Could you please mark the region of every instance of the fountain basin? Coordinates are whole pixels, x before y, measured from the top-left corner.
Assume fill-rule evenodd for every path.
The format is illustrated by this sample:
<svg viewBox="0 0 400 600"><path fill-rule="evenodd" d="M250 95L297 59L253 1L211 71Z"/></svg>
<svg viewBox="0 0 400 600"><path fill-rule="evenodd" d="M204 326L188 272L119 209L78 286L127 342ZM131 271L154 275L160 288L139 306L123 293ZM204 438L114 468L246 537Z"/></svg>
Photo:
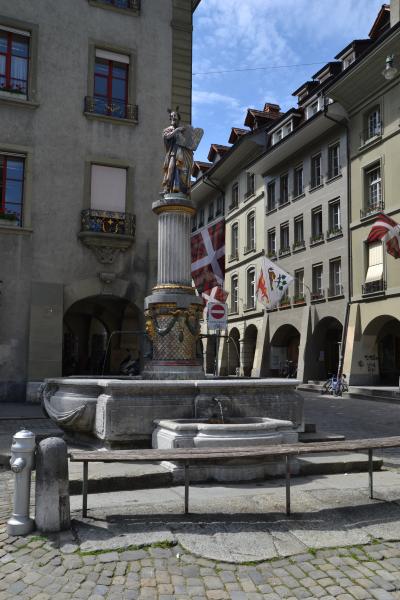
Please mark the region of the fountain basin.
<svg viewBox="0 0 400 600"><path fill-rule="evenodd" d="M285 443L294 443L298 441L298 430L292 421L262 417L236 418L229 417L222 423L210 423L208 419L180 419L156 420L152 440L153 448L222 448L252 446L267 446ZM210 464L202 464L192 468L190 477L192 481L217 481L222 482L255 480L264 478L268 476L278 476L284 474L285 468L283 460L275 457L270 459L254 460L247 461L243 459L238 460L234 458ZM173 462L165 461L161 464L171 472L176 483L183 482L184 475L182 466Z"/></svg>

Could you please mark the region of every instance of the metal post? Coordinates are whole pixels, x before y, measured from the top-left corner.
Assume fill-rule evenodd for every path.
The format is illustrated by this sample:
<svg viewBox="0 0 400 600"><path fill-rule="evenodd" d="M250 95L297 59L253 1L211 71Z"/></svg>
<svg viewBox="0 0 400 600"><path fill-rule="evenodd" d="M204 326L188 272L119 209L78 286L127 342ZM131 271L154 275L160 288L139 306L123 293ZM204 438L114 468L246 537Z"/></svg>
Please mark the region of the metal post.
<svg viewBox="0 0 400 600"><path fill-rule="evenodd" d="M286 466L286 512L287 516L290 516L291 512L290 501L290 456L286 454L285 458Z"/></svg>
<svg viewBox="0 0 400 600"><path fill-rule="evenodd" d="M83 469L82 490L82 517L85 518L87 517L87 506L88 484L88 461L83 461Z"/></svg>
<svg viewBox="0 0 400 600"><path fill-rule="evenodd" d="M369 493L370 499L373 499L373 450L369 448L368 452L369 468Z"/></svg>
<svg viewBox="0 0 400 600"><path fill-rule="evenodd" d="M185 514L189 514L189 463L190 462L186 461L184 467L185 490L185 502L184 500L185 506Z"/></svg>
<svg viewBox="0 0 400 600"><path fill-rule="evenodd" d="M7 531L10 536L25 535L34 529L34 521L29 517L31 472L34 466L35 444L35 435L31 432L23 429L13 436L13 442L11 448L11 454L10 467L15 476L13 504L13 512L11 517L7 523Z"/></svg>

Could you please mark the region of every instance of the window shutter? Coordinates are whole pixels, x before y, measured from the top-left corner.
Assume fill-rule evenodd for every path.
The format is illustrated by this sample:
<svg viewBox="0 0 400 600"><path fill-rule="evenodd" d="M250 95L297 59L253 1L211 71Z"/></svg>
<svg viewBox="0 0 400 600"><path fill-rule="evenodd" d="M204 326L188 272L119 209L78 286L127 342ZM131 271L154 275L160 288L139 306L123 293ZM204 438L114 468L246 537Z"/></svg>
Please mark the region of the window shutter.
<svg viewBox="0 0 400 600"><path fill-rule="evenodd" d="M126 194L127 172L126 168L118 168L99 165L92 165L91 174L91 208L98 210L125 212L126 200Z"/></svg>
<svg viewBox="0 0 400 600"><path fill-rule="evenodd" d="M365 282L368 283L368 282L380 280L383 276L383 246L381 242L377 242L369 245L368 248L368 269L366 278Z"/></svg>

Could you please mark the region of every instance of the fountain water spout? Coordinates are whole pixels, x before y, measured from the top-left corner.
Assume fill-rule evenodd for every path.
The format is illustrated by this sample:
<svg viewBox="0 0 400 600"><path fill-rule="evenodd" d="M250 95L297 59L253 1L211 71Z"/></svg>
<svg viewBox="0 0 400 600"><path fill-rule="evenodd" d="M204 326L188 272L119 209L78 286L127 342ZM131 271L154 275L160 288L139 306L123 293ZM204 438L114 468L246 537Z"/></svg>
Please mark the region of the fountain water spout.
<svg viewBox="0 0 400 600"><path fill-rule="evenodd" d="M219 408L220 413L221 417L221 421L223 425L224 423L224 418L222 401L217 397L215 397L211 400L216 403Z"/></svg>

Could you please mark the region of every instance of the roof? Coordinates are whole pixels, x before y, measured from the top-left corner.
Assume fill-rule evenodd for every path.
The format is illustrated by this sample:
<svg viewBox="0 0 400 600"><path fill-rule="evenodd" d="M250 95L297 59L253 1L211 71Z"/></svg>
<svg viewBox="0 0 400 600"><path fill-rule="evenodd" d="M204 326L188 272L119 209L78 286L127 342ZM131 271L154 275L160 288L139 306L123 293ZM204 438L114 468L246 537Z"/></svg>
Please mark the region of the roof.
<svg viewBox="0 0 400 600"><path fill-rule="evenodd" d="M192 12L194 12L197 8L201 1L202 0L192 0Z"/></svg>
<svg viewBox="0 0 400 600"><path fill-rule="evenodd" d="M339 61L331 61L327 63L315 73L312 77L313 80L317 80L325 71L329 70L330 74L333 75L337 75L342 69L342 63Z"/></svg>
<svg viewBox="0 0 400 600"><path fill-rule="evenodd" d="M390 26L390 4L383 4L374 22L370 31L369 36L372 39L376 39L384 31Z"/></svg>
<svg viewBox="0 0 400 600"><path fill-rule="evenodd" d="M252 108L248 108L245 120L244 125L253 129L255 124L259 120L262 124L266 124L268 121L275 120L281 116L280 107L278 104L273 104L266 102L263 110Z"/></svg>
<svg viewBox="0 0 400 600"><path fill-rule="evenodd" d="M240 137L249 133L249 130L247 129L240 128L236 127L232 127L230 135L228 141L230 144L234 144Z"/></svg>
<svg viewBox="0 0 400 600"><path fill-rule="evenodd" d="M311 89L315 89L319 84L320 83L314 80L312 81L308 81L304 83L292 93L292 96L296 96L303 95L302 92L307 94L309 93Z"/></svg>
<svg viewBox="0 0 400 600"><path fill-rule="evenodd" d="M363 39L359 40L354 40L351 42L337 54L334 58L340 60L342 56L352 49L356 51L357 52L355 53L364 51L366 47L367 47L372 43L371 39Z"/></svg>
<svg viewBox="0 0 400 600"><path fill-rule="evenodd" d="M230 149L230 146L228 146L217 144L211 144L209 153L207 159L213 163L215 159L216 154L218 154L222 156L227 153Z"/></svg>
<svg viewBox="0 0 400 600"><path fill-rule="evenodd" d="M194 161L192 172L193 177L197 177L198 176L200 172L205 172L211 167L213 163L200 161Z"/></svg>

